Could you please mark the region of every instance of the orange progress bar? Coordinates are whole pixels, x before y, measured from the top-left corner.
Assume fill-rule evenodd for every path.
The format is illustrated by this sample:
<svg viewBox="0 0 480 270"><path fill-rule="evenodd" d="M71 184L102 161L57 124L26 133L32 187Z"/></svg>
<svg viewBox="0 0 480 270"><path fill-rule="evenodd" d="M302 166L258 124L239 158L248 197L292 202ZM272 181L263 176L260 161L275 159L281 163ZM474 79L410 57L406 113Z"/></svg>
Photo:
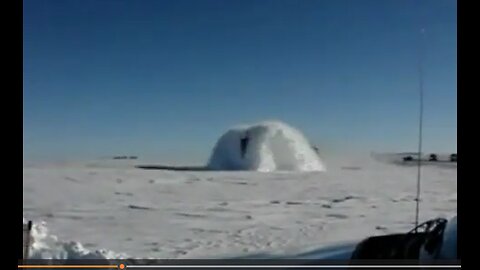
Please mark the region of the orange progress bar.
<svg viewBox="0 0 480 270"><path fill-rule="evenodd" d="M120 265L18 265L18 268L31 268L42 269L46 268L51 269L51 268L64 269L76 268L93 269L123 269L126 267L122 264Z"/></svg>

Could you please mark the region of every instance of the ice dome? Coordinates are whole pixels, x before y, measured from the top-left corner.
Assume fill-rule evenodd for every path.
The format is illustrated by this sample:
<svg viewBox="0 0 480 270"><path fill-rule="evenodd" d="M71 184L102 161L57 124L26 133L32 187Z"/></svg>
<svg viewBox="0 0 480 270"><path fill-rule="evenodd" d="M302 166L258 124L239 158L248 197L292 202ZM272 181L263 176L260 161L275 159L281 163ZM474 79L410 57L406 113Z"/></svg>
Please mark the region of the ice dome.
<svg viewBox="0 0 480 270"><path fill-rule="evenodd" d="M280 121L267 121L251 125L245 125L232 128L225 132L218 140L213 150L209 161L207 167L213 170L247 170L262 171L266 172L271 171L325 171L325 166L318 154L310 143L300 131Z"/></svg>

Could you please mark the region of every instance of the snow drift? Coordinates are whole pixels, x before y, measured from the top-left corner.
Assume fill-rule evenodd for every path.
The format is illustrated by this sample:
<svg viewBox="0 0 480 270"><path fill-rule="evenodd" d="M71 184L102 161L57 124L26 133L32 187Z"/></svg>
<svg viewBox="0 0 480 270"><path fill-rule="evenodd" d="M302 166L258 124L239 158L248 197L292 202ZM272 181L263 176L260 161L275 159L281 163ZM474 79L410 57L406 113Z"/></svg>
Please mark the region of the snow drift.
<svg viewBox="0 0 480 270"><path fill-rule="evenodd" d="M127 255L123 253L116 253L110 250L105 249L93 250L93 251L86 248L79 242L72 241L66 242L61 241L54 235L50 235L45 221L42 221L38 223L34 223L31 231L32 243L29 249L29 255L28 259L42 259L53 260L51 259L64 260L93 259L98 260L119 259L123 259L127 258ZM25 225L27 222L24 217L23 224Z"/></svg>
<svg viewBox="0 0 480 270"><path fill-rule="evenodd" d="M325 166L317 153L302 133L296 129L284 123L277 121L269 121L251 125L246 125L233 128L229 130L220 137L214 148L207 167L213 170L251 170L268 172L269 171L325 171ZM249 139L248 146L243 156L241 152L240 142L246 135Z"/></svg>

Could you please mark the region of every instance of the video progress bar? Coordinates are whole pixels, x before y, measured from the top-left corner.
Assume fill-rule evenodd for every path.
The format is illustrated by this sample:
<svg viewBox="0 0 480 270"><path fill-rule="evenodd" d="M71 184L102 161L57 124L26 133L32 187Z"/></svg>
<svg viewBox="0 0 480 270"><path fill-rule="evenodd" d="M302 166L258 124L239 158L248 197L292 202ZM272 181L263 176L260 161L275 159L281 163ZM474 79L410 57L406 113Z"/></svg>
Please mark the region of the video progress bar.
<svg viewBox="0 0 480 270"><path fill-rule="evenodd" d="M128 268L135 269L162 269L166 268L173 269L171 268L182 269L198 269L233 268L248 268L281 269L291 268L302 269L310 269L314 268L316 269L327 268L331 269L335 268L337 269L341 268L343 269L347 268L356 269L384 269L388 268L403 269L461 269L461 265L129 265L122 264L118 265L18 265L18 268L39 269L114 269L124 269Z"/></svg>
<svg viewBox="0 0 480 270"><path fill-rule="evenodd" d="M121 265L18 265L19 270L20 269L26 269L24 268L31 269L124 269L127 267L123 264L119 264Z"/></svg>
<svg viewBox="0 0 480 270"><path fill-rule="evenodd" d="M316 268L314 269L325 268L337 268L367 269L378 268L383 269L388 268L403 269L401 268L410 269L461 269L461 265L129 265L125 268L150 269L174 268L183 269L189 269L196 268L200 269L205 268L237 268L235 269L244 268L250 268L281 269L290 268L303 269Z"/></svg>

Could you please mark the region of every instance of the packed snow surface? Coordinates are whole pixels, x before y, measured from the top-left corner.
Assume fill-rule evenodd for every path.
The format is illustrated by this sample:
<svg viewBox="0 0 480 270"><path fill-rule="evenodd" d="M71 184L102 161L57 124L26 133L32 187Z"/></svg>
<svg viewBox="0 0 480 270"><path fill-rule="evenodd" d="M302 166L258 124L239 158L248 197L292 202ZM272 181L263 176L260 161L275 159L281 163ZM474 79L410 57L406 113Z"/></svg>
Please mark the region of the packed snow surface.
<svg viewBox="0 0 480 270"><path fill-rule="evenodd" d="M325 171L325 166L317 153L313 150L312 146L302 133L298 130L282 122L276 121L268 121L257 124L240 126L230 129L222 135L216 144L208 164L208 168L215 170L248 170L268 172L269 171ZM244 154L241 153L241 149L240 142L244 138L248 138L248 145Z"/></svg>
<svg viewBox="0 0 480 270"><path fill-rule="evenodd" d="M328 158L329 170L324 172L276 172L232 171L180 172L136 169L132 164L91 162L73 164L24 166L23 189L24 220L34 220L32 258L59 258L64 259L91 258L214 258L261 253L290 254L345 241L362 239L367 236L409 231L414 225L417 168L373 159L368 155L359 157ZM453 217L457 211L457 167L425 166L422 170L422 195L420 209L420 221L438 217Z"/></svg>

